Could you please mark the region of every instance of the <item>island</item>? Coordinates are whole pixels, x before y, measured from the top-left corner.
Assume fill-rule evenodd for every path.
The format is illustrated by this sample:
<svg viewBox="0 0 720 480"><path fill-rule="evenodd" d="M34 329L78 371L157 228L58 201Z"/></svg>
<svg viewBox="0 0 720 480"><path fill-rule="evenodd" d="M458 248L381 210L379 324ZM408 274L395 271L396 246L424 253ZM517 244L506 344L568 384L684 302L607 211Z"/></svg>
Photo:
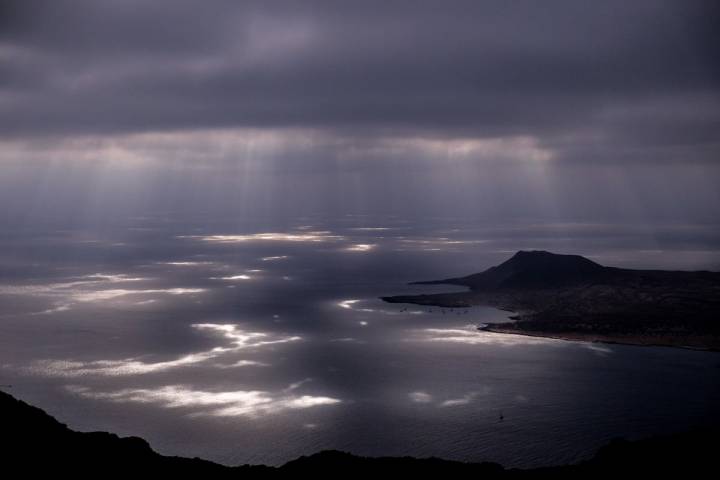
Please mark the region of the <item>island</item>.
<svg viewBox="0 0 720 480"><path fill-rule="evenodd" d="M707 425L686 432L631 441L618 439L601 448L593 457L574 464L527 469L509 469L492 462L466 463L435 458L388 457L370 458L332 450L298 458L278 467L258 465L227 466L196 458L165 456L154 451L145 440L135 437L122 437L106 432L79 432L72 430L43 411L0 391L0 421L2 425L2 446L0 456L7 478L40 476L45 479L66 476L73 478L123 478L152 475L166 477L209 479L236 479L297 478L327 474L361 478L368 475L427 476L446 476L450 478L495 479L544 479L609 478L617 476L701 478L715 468L716 441L719 433L716 427Z"/></svg>
<svg viewBox="0 0 720 480"><path fill-rule="evenodd" d="M506 261L482 272L463 277L412 283L419 285L447 284L468 287L467 291L447 293L380 297L386 302L414 304L447 308L466 308L477 305L491 306L512 312L511 322L486 324L478 327L490 332L625 344L669 346L720 351L720 273L707 271L634 270L604 266L578 255L564 255L543 251L520 251Z"/></svg>

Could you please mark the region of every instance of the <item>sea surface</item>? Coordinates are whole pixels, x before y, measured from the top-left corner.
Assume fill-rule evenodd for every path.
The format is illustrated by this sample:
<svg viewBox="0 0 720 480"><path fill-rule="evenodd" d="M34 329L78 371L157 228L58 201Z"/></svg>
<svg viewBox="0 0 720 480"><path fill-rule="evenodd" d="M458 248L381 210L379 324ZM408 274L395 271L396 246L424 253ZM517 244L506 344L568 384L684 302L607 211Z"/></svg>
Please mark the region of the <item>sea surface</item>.
<svg viewBox="0 0 720 480"><path fill-rule="evenodd" d="M143 437L160 453L204 458L227 464L277 464L325 449L339 449L362 455L407 455L469 461L494 461L509 466L526 467L578 461L614 437L636 438L720 422L720 353L576 342L479 332L477 324L507 319L509 313L485 307L454 310L382 303L378 296L454 290L452 286L410 286L407 282L472 274L507 259L518 249L545 249L560 253L578 253L604 264L624 267L693 269L718 267L716 229L671 225L648 232L643 226L571 223L484 225L451 218L430 218L420 222L394 217L349 215L331 219L306 217L283 222L178 219L158 213L94 228L35 226L4 230L0 235L0 383L5 391L42 408L72 428L85 431L100 430Z"/></svg>

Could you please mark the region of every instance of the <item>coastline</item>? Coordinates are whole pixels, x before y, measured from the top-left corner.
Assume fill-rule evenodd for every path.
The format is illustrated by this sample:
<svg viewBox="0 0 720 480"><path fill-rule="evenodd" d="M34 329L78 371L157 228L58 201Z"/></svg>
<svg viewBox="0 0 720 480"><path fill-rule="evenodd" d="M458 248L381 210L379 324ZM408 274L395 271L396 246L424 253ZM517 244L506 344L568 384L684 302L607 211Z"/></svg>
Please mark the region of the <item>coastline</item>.
<svg viewBox="0 0 720 480"><path fill-rule="evenodd" d="M720 337L707 334L685 335L662 334L653 335L636 332L624 333L620 331L603 333L575 331L557 331L532 328L549 325L557 328L552 313L545 313L515 300L512 294L504 293L496 295L485 292L461 291L435 294L423 294L379 297L384 301L390 303L407 303L426 307L445 308L469 308L477 306L491 307L509 314L507 318L512 321L501 323L491 323L477 329L494 333L583 342L634 346L679 348L700 351L720 352ZM583 315L578 313L573 315L563 315L561 321L591 325L595 320L592 315ZM617 313L616 318L624 316Z"/></svg>
<svg viewBox="0 0 720 480"><path fill-rule="evenodd" d="M650 347L659 347L678 348L698 351L713 352L720 352L720 345L715 345L716 341L709 344L685 344L674 341L676 339L665 337L646 337L639 335L633 335L629 336L575 333L570 332L566 333L536 331L530 330L523 330L490 324L484 327L478 327L478 330L494 333L508 335L517 335L540 338L544 338L575 342L598 343L614 345L620 345ZM511 323L501 325L513 325Z"/></svg>

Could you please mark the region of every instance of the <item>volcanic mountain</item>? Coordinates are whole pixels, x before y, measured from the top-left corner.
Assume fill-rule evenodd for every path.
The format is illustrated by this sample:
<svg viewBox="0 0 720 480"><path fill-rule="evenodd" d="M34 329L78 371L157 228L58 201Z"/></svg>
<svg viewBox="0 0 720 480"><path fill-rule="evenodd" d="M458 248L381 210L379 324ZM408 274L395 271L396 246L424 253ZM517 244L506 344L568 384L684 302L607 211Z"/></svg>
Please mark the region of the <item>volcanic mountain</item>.
<svg viewBox="0 0 720 480"><path fill-rule="evenodd" d="M543 251L519 251L513 257L498 265L479 273L460 278L426 282L416 282L416 284L453 284L467 286L474 290L525 288L542 288L584 284L609 280L623 270L610 267L604 267L584 257L577 255L564 255Z"/></svg>

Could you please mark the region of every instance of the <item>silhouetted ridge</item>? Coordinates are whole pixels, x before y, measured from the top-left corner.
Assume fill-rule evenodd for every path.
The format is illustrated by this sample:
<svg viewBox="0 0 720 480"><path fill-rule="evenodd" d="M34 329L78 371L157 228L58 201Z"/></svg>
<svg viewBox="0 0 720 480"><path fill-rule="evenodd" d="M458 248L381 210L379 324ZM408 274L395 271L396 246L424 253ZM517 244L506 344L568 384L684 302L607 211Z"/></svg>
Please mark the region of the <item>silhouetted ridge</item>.
<svg viewBox="0 0 720 480"><path fill-rule="evenodd" d="M718 430L706 430L633 442L616 441L601 449L595 457L575 465L547 467L523 470L507 469L496 463L466 463L432 458L390 457L368 458L337 451L325 451L291 461L280 467L248 466L228 467L200 459L163 456L153 451L145 441L136 437L121 437L105 432L82 433L73 431L41 410L0 391L0 421L2 425L2 465L7 477L30 477L37 475L51 478L64 475L73 478L109 478L153 475L167 477L214 479L298 478L326 474L351 477L373 475L400 477L443 476L451 478L496 479L549 479L606 478L614 476L672 476L676 478L698 478L715 468L715 446Z"/></svg>
<svg viewBox="0 0 720 480"><path fill-rule="evenodd" d="M545 251L519 251L505 262L479 273L464 277L436 282L419 282L423 283L448 283L464 285L474 289L536 288L592 283L608 279L614 274L619 273L617 269L602 266L582 256L557 254Z"/></svg>

